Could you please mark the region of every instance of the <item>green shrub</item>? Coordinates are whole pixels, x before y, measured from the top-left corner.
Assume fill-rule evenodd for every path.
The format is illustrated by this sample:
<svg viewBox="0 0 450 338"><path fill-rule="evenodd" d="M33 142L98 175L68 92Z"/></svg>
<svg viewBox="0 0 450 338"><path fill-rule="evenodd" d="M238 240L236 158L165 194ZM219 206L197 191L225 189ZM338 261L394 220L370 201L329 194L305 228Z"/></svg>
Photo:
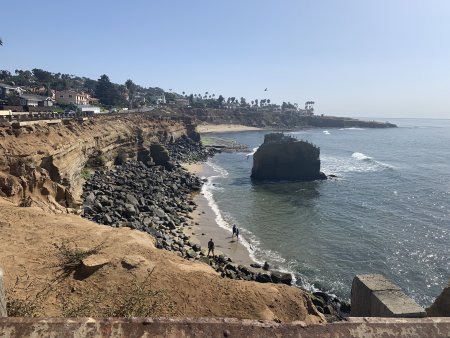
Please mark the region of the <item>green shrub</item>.
<svg viewBox="0 0 450 338"><path fill-rule="evenodd" d="M86 181L91 179L92 177L92 175L88 168L83 168L80 174L81 177L85 180L86 180Z"/></svg>
<svg viewBox="0 0 450 338"><path fill-rule="evenodd" d="M107 160L104 156L100 155L95 158L95 164L100 167L104 167L106 165L107 161Z"/></svg>

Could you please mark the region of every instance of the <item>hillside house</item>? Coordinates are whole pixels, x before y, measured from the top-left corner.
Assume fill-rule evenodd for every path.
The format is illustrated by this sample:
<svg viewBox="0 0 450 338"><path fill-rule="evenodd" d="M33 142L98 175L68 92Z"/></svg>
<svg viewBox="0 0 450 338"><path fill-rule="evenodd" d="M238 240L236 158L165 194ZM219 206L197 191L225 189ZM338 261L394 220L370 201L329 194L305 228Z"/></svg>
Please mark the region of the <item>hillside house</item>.
<svg viewBox="0 0 450 338"><path fill-rule="evenodd" d="M182 97L178 97L173 101L175 101L175 105L179 107L188 106L189 104L189 99L187 98Z"/></svg>
<svg viewBox="0 0 450 338"><path fill-rule="evenodd" d="M66 104L66 105L70 104L77 105L87 105L91 103L92 97L87 93L83 92L79 92L72 90L65 90L63 91L56 91L55 95L55 99L57 103L62 104Z"/></svg>
<svg viewBox="0 0 450 338"><path fill-rule="evenodd" d="M166 98L164 94L160 94L162 95L152 95L151 97L151 101L157 104L166 104Z"/></svg>
<svg viewBox="0 0 450 338"><path fill-rule="evenodd" d="M30 94L23 94L19 96L21 106L42 107L49 107L53 106L53 100L49 97L42 96Z"/></svg>
<svg viewBox="0 0 450 338"><path fill-rule="evenodd" d="M78 105L77 107L77 111L83 113L90 115L99 114L101 111L100 107L93 106L87 105Z"/></svg>
<svg viewBox="0 0 450 338"><path fill-rule="evenodd" d="M22 93L22 89L19 87L12 86L2 83L0 83L0 99L4 99L11 95L18 94L16 95L21 95Z"/></svg>

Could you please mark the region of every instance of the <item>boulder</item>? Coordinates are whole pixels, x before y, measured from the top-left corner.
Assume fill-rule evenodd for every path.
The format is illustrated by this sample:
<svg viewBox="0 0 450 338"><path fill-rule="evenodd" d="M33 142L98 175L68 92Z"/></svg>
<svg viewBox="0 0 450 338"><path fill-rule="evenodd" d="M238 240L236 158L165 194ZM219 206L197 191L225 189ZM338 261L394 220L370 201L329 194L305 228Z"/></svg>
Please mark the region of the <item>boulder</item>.
<svg viewBox="0 0 450 338"><path fill-rule="evenodd" d="M269 274L263 273L258 273L260 274L256 275L256 281L262 283L269 283L271 282L271 278Z"/></svg>
<svg viewBox="0 0 450 338"><path fill-rule="evenodd" d="M253 157L253 165L251 178L255 180L284 181L310 181L327 178L324 174L320 172L320 149L307 141L301 141L281 133L273 133L265 135L264 143L258 148Z"/></svg>
<svg viewBox="0 0 450 338"><path fill-rule="evenodd" d="M271 274L271 279L273 283L280 283L288 285L291 285L292 281L292 275L289 273L284 273L277 271L272 271Z"/></svg>

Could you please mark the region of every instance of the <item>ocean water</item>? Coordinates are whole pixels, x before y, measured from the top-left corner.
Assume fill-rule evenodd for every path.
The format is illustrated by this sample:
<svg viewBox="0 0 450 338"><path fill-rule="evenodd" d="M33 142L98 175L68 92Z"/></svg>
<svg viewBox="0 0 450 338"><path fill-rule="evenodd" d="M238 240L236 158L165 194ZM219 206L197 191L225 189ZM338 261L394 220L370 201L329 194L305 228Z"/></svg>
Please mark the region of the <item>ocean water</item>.
<svg viewBox="0 0 450 338"><path fill-rule="evenodd" d="M314 290L318 289L332 293L344 299L349 299L352 279L356 274L380 273L396 283L422 306L429 306L450 279L450 120L390 119L400 127L393 129L311 129L287 133L299 138L310 141L321 148L322 172L338 175L337 179L303 183L277 183L255 184L250 179L253 159L251 153L220 153L206 163L210 173L204 191L218 217L220 226L230 229L232 224L236 223L253 258L260 262L268 261L273 268L293 272L296 284ZM254 151L263 141L265 131L220 134L220 137L229 138L248 145Z"/></svg>

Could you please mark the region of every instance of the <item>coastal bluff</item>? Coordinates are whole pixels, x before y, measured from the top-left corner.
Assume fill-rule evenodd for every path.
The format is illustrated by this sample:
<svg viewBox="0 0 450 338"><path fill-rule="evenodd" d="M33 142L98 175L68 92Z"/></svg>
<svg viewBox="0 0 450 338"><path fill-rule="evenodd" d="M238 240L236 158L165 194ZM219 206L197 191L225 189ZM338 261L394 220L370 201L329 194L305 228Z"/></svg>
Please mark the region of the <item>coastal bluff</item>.
<svg viewBox="0 0 450 338"><path fill-rule="evenodd" d="M264 142L257 150L253 157L253 165L251 178L255 180L286 181L310 181L327 178L320 170L320 149L309 142L297 140L296 138L279 133L272 133L265 135Z"/></svg>

